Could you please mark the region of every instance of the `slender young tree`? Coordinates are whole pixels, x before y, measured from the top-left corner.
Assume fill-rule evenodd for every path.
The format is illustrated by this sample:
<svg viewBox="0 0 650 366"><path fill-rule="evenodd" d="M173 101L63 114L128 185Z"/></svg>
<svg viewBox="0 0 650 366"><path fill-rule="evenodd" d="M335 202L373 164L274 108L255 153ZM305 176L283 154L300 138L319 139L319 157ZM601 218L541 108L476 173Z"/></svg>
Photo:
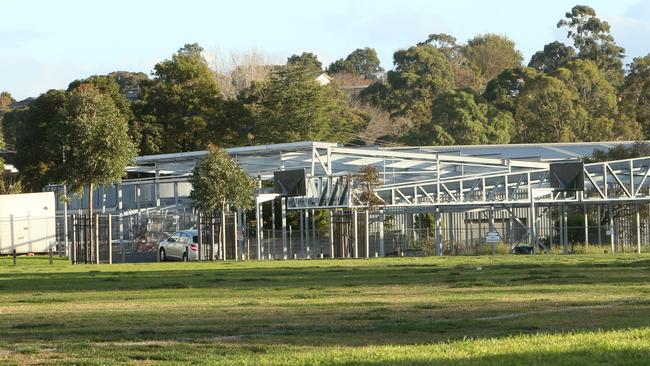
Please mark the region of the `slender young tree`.
<svg viewBox="0 0 650 366"><path fill-rule="evenodd" d="M254 181L224 149L212 144L208 145L206 157L194 168L192 177L190 179L193 188L190 194L194 207L204 214L214 215L219 211L221 216L221 232L219 243L220 248L225 248L225 217L227 205L241 209L250 209L252 205L252 198L256 187Z"/></svg>
<svg viewBox="0 0 650 366"><path fill-rule="evenodd" d="M110 96L103 94L95 87L89 84L82 84L69 92L68 99L58 118L59 121L54 132L56 140L60 140L64 147L65 160L57 169L56 176L60 182L69 186L72 192L80 192L87 186L89 199L88 214L92 223L93 205L92 193L95 185L108 185L117 183L125 174L125 167L132 163L136 155L136 147L129 137L127 119L115 105ZM92 234L88 244L92 249Z"/></svg>

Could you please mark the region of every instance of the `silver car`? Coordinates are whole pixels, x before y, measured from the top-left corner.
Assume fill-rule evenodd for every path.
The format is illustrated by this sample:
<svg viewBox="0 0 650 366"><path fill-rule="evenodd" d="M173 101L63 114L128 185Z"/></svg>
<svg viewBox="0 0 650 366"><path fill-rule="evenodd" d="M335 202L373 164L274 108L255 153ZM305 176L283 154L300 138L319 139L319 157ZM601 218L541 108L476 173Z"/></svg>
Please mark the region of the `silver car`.
<svg viewBox="0 0 650 366"><path fill-rule="evenodd" d="M159 243L159 260L164 261L172 259L187 261L198 260L198 230L182 230L174 233L167 239Z"/></svg>

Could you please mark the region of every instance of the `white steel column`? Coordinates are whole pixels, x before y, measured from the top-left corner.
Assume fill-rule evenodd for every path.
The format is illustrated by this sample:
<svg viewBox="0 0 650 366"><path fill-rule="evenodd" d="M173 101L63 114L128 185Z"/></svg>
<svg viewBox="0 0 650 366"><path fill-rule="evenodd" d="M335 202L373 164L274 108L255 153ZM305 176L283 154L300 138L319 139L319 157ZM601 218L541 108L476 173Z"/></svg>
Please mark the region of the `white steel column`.
<svg viewBox="0 0 650 366"><path fill-rule="evenodd" d="M123 201L123 191L122 184L118 184L116 187L117 191L118 214L118 218L119 222L118 221L119 238L122 261L123 264L125 262L125 258L124 235L124 224Z"/></svg>
<svg viewBox="0 0 650 366"><path fill-rule="evenodd" d="M160 191L159 182L160 172L156 165L155 169L154 186L156 207L160 207Z"/></svg>
<svg viewBox="0 0 650 366"><path fill-rule="evenodd" d="M435 213L435 240L434 238L435 244L435 255L437 256L441 256L442 254L442 244L441 225L440 210L438 206L436 206Z"/></svg>
<svg viewBox="0 0 650 366"><path fill-rule="evenodd" d="M563 240L562 245L564 252L564 254L569 254L569 223L568 216L566 208L566 206L563 202L562 207L562 222L564 230L564 236L563 234L564 242Z"/></svg>
<svg viewBox="0 0 650 366"><path fill-rule="evenodd" d="M283 259L288 259L287 240L287 226L286 203L286 197L280 197L281 207L281 222L283 253Z"/></svg>
<svg viewBox="0 0 650 366"><path fill-rule="evenodd" d="M638 204L639 203L635 204L636 225L636 235L637 253L640 254L641 252L641 229L640 216Z"/></svg>
<svg viewBox="0 0 650 366"><path fill-rule="evenodd" d="M384 210L380 208L379 215L379 229L378 227L379 233L379 248L380 256L383 257L385 256L385 251L384 230L384 221L385 217Z"/></svg>
<svg viewBox="0 0 650 366"><path fill-rule="evenodd" d="M239 253L238 228L238 216L241 212L238 210L236 210L233 215L233 225L234 229L233 240L233 248L234 260L238 260L239 258Z"/></svg>
<svg viewBox="0 0 650 366"><path fill-rule="evenodd" d="M257 201L256 202L255 214L256 220L256 233L257 255L257 259L260 260L262 259L262 231L261 218L262 218L260 206L262 204Z"/></svg>
<svg viewBox="0 0 650 366"><path fill-rule="evenodd" d="M271 231L270 240L271 244L268 246L270 247L269 254L275 249L276 239L276 230L275 209L275 199L274 199L272 200L271 201Z"/></svg>
<svg viewBox="0 0 650 366"><path fill-rule="evenodd" d="M614 236L615 232L614 229L613 210L613 206L610 201L608 205L609 211L609 223L610 239L611 253L614 254L615 252L615 240Z"/></svg>
<svg viewBox="0 0 650 366"><path fill-rule="evenodd" d="M354 254L354 258L358 258L359 257L358 248L358 221L357 210L353 209L352 213L353 217L352 216L353 222L353 242Z"/></svg>
<svg viewBox="0 0 650 366"><path fill-rule="evenodd" d="M334 239L333 218L333 213L330 209L329 214L329 236L330 254L330 258L334 258Z"/></svg>
<svg viewBox="0 0 650 366"><path fill-rule="evenodd" d="M68 207L67 186L65 183L63 186L63 199L64 221L64 255L69 255L68 242L68 215L67 211Z"/></svg>
<svg viewBox="0 0 650 366"><path fill-rule="evenodd" d="M535 254L537 247L537 235L535 222L536 220L536 216L534 198L533 191L531 187L529 190L530 200L529 215L528 220L529 220L528 224L529 228L529 242L533 249L532 250Z"/></svg>
<svg viewBox="0 0 650 366"><path fill-rule="evenodd" d="M489 217L489 225L488 232L496 230L494 223L494 206L490 206ZM496 242L492 242L491 244L492 250L492 255L496 255Z"/></svg>
<svg viewBox="0 0 650 366"><path fill-rule="evenodd" d="M315 216L316 212L313 208L311 211L311 219L312 223L311 227L312 233L312 249L316 254L317 247L316 249L317 244L316 237L316 220ZM316 258L317 256L315 253L314 257Z"/></svg>
<svg viewBox="0 0 650 366"><path fill-rule="evenodd" d="M176 231L180 230L180 226L179 203L178 182L174 182L173 185L173 190L175 206L176 214L177 217L176 222Z"/></svg>
<svg viewBox="0 0 650 366"><path fill-rule="evenodd" d="M369 217L370 211L366 209L365 216L365 223L364 227L365 239L365 256L366 258L370 258L370 253L369 232Z"/></svg>
<svg viewBox="0 0 650 366"><path fill-rule="evenodd" d="M585 203L583 206L584 234L584 242L585 247L589 247L589 236L588 229L589 231L588 219L588 215L587 206Z"/></svg>

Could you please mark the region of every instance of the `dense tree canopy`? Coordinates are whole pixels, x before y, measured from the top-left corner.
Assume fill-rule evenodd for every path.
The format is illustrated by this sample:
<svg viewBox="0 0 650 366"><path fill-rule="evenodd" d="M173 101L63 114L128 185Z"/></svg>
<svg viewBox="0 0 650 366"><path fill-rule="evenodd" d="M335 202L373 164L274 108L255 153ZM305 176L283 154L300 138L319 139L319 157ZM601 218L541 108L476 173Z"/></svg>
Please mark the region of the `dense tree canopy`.
<svg viewBox="0 0 650 366"><path fill-rule="evenodd" d="M555 41L544 46L543 50L537 52L532 56L528 66L533 68L540 72L550 73L554 71L558 68L573 60L575 56L575 49L560 42Z"/></svg>
<svg viewBox="0 0 650 366"><path fill-rule="evenodd" d="M576 96L566 84L557 78L542 74L528 81L515 100L514 109L515 125L513 142L566 142L579 141L579 132L583 129L579 121L584 120L583 111L576 109Z"/></svg>
<svg viewBox="0 0 650 366"><path fill-rule="evenodd" d="M215 145L210 144L207 148L207 154L195 168L191 177L192 186L191 197L194 205L201 213L212 215L225 210L227 204L242 209L250 208L252 204L251 198L256 184L241 167L229 155L225 150Z"/></svg>
<svg viewBox="0 0 650 366"><path fill-rule="evenodd" d="M627 75L620 95L622 114L634 120L640 125L644 132L644 136L646 139L650 138L650 54L643 57L634 58L632 63L629 66L629 71Z"/></svg>
<svg viewBox="0 0 650 366"><path fill-rule="evenodd" d="M533 68L515 68L505 70L489 82L483 95L485 99L494 104L497 108L509 111L514 113L514 101L527 81L535 77L537 73Z"/></svg>
<svg viewBox="0 0 650 366"><path fill-rule="evenodd" d="M86 84L91 85L98 89L100 93L109 96L121 114L127 118L129 129L129 135L132 141L138 146L142 138L141 124L136 121L131 104L131 103L124 94L120 85L115 77L110 75L115 75L115 73L110 74L105 76L101 75L95 75L85 79L73 81L73 82L69 84L67 91L69 92L77 88L81 85ZM123 79L122 78L122 82L128 82ZM124 75L122 71L120 75Z"/></svg>
<svg viewBox="0 0 650 366"><path fill-rule="evenodd" d="M423 44L395 52L394 56L395 70L388 71L386 81L377 82L362 93L362 98L370 102L383 106L397 116L408 117L417 123L431 121L431 106L437 96L454 88L454 74L450 63L443 53L437 48L430 44Z"/></svg>
<svg viewBox="0 0 650 366"><path fill-rule="evenodd" d="M440 95L436 100L432 108L432 120L428 123L421 124L416 131L406 136L405 141L417 145L451 145L509 143L510 138L509 131L513 124L513 118L509 112L497 110L494 106L469 93L460 91L454 91Z"/></svg>
<svg viewBox="0 0 650 366"><path fill-rule="evenodd" d="M2 129L2 135L4 136L5 140L12 144L15 142L15 128L14 117L11 111L10 106L16 102L9 92L0 92L0 122L3 122ZM5 114L8 112L9 117L5 117Z"/></svg>
<svg viewBox="0 0 650 366"><path fill-rule="evenodd" d="M115 80L115 81L119 86L120 91L123 95L129 99L131 92L139 92L140 86L143 82L149 79L146 73L138 72L120 71L116 71L108 74L107 76ZM137 95L132 95L133 98L137 97Z"/></svg>
<svg viewBox="0 0 650 366"><path fill-rule="evenodd" d="M97 88L90 84L82 84L68 92L67 99L64 108L60 109L57 118L56 126L53 130L55 141L61 141L65 155L65 161L55 169L61 171L57 175L58 181L69 185L73 191L79 191L85 186L100 185L107 185L117 183L125 174L125 167L133 162L137 151L134 143L129 139L127 118L114 103L110 95L104 94Z"/></svg>
<svg viewBox="0 0 650 366"><path fill-rule="evenodd" d="M298 66L313 73L317 74L322 72L322 63L318 59L317 55L313 53L309 52L304 52L300 55L293 55L288 58L286 64L292 66Z"/></svg>
<svg viewBox="0 0 650 366"><path fill-rule="evenodd" d="M464 51L466 46L458 44L456 38L447 34L442 33L438 34L430 34L424 42L419 43L419 45L430 44L436 47L443 53L450 63L454 74L455 88L463 90L471 90L475 92L480 92L484 87L485 81L478 66L468 59Z"/></svg>
<svg viewBox="0 0 650 366"><path fill-rule="evenodd" d="M16 152L14 163L18 170L26 190L31 191L41 191L46 184L61 180L55 166L60 166L62 160L64 141L57 141L54 132L58 127L60 112L65 107L66 99L65 91L55 90L50 90L32 101L28 107L14 112L14 121L16 128L15 146Z"/></svg>
<svg viewBox="0 0 650 366"><path fill-rule="evenodd" d="M217 137L223 141L235 139L222 117L220 113L223 101L212 72L202 55L203 49L196 44L187 44L169 59L155 65L152 80L143 83L141 99L135 106L137 122L141 125L142 137L139 146L142 153L146 154L200 150Z"/></svg>
<svg viewBox="0 0 650 366"><path fill-rule="evenodd" d="M640 137L640 127L632 120L617 120L618 114L616 89L607 81L605 75L589 60L577 60L568 63L563 67L558 69L554 74L558 79L563 81L570 89L575 97L576 103L575 107L580 109L579 115L582 119L581 124L581 130L577 134L578 139L584 141L594 141L613 140L622 138L627 139L632 139Z"/></svg>
<svg viewBox="0 0 650 366"><path fill-rule="evenodd" d="M468 41L462 52L471 64L475 65L480 71L482 78L486 82L492 79L504 70L521 66L523 58L521 53L515 48L515 44L512 40L505 36L494 34L486 34L476 36Z"/></svg>
<svg viewBox="0 0 650 366"><path fill-rule="evenodd" d="M379 74L383 72L383 68L381 68L379 59L376 50L372 48L367 47L362 49L357 49L350 54L344 59L339 59L333 62L327 69L328 73L332 74L341 73L347 73L361 76L366 79L376 79Z"/></svg>
<svg viewBox="0 0 650 366"><path fill-rule="evenodd" d="M308 67L300 65L290 65L277 71L271 78L268 83L261 88L255 102L251 106L255 120L254 133L254 140L258 143L274 143L311 140L349 141L367 122L365 117L358 111L348 106L347 96L333 85L322 86L316 82Z"/></svg>

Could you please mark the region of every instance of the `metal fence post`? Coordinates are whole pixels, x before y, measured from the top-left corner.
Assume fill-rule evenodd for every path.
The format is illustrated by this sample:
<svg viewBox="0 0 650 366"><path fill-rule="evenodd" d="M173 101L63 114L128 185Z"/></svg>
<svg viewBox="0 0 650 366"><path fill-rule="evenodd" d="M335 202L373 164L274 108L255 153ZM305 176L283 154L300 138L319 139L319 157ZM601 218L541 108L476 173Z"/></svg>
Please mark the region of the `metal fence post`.
<svg viewBox="0 0 650 366"><path fill-rule="evenodd" d="M112 223L111 216L112 215L108 214L107 219L107 224L108 228L107 230L108 252L108 256L109 264L112 264Z"/></svg>
<svg viewBox="0 0 650 366"><path fill-rule="evenodd" d="M100 256L99 235L99 215L95 215L94 220L95 218L95 229L94 233L95 237L94 236L95 248L95 260L96 264L100 264ZM91 216L91 220L93 219ZM93 235L93 233L90 234Z"/></svg>
<svg viewBox="0 0 650 366"><path fill-rule="evenodd" d="M75 264L77 260L77 246L76 225L76 216L72 214L71 219L72 229L72 240L70 244L71 245L70 252L70 256L71 264Z"/></svg>

